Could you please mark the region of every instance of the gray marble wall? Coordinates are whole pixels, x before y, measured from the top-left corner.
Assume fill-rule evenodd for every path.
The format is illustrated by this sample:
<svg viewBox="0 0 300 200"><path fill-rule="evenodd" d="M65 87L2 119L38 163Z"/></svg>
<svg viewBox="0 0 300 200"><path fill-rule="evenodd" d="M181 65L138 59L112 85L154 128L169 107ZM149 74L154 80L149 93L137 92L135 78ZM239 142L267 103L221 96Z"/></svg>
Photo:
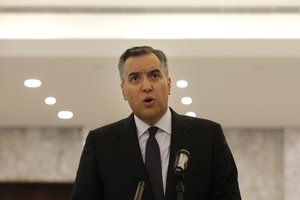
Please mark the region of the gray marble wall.
<svg viewBox="0 0 300 200"><path fill-rule="evenodd" d="M246 200L283 200L283 159L282 155L283 149L283 134L282 130L264 129L226 129L225 131L227 139L238 167L240 187L243 199Z"/></svg>
<svg viewBox="0 0 300 200"><path fill-rule="evenodd" d="M16 181L27 182L25 181L36 182L72 182L74 179L74 175L79 161L79 157L81 153L83 140L80 128L0 128L0 181Z"/></svg>
<svg viewBox="0 0 300 200"><path fill-rule="evenodd" d="M300 159L298 159L300 152L300 128L272 129L246 129L226 128L225 134L237 164L239 172L239 179L243 200L298 200L300 196L299 183L300 185ZM73 182L87 131L79 128L0 128L0 182L7 181L22 181L65 182Z"/></svg>
<svg viewBox="0 0 300 200"><path fill-rule="evenodd" d="M284 161L284 181L283 179L284 187L284 200L299 200L300 198L300 128L298 129L294 128L290 128L285 130L284 134L284 138L283 142L285 147L283 153Z"/></svg>

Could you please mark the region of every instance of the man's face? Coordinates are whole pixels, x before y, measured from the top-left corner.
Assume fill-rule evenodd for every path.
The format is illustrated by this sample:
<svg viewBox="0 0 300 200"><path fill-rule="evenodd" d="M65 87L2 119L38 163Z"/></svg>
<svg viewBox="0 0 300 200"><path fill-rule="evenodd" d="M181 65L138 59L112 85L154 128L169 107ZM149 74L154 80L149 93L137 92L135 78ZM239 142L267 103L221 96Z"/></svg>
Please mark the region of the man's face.
<svg viewBox="0 0 300 200"><path fill-rule="evenodd" d="M160 120L160 119L166 112L168 108L168 96L170 93L171 83L171 79L164 74L164 72L160 66L160 62L158 58L155 54L151 53L152 54L148 54L134 57L130 57L126 60L124 65L125 69L125 77L123 82L121 86L123 94L125 100L127 100L132 110L136 116L142 120L150 125L153 125Z"/></svg>

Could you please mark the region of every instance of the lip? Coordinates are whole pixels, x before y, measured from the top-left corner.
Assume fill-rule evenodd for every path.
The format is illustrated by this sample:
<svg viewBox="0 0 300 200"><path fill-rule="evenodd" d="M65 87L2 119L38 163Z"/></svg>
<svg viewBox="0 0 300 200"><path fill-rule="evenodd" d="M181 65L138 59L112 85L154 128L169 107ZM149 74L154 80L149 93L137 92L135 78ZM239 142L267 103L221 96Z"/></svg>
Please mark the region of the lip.
<svg viewBox="0 0 300 200"><path fill-rule="evenodd" d="M148 97L147 97L143 100L143 104L147 106L153 105L155 103L156 99L150 96Z"/></svg>

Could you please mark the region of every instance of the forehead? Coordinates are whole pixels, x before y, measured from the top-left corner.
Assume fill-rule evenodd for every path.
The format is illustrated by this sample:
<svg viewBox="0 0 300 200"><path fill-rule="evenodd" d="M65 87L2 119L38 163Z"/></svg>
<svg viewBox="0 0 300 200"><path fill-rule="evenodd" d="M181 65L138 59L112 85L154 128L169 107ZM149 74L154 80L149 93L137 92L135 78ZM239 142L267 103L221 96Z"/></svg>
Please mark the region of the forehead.
<svg viewBox="0 0 300 200"><path fill-rule="evenodd" d="M124 64L125 68L125 71L129 72L132 71L140 71L157 69L161 70L160 63L160 62L157 56L153 53L151 53L147 54L138 56L130 57L126 60Z"/></svg>

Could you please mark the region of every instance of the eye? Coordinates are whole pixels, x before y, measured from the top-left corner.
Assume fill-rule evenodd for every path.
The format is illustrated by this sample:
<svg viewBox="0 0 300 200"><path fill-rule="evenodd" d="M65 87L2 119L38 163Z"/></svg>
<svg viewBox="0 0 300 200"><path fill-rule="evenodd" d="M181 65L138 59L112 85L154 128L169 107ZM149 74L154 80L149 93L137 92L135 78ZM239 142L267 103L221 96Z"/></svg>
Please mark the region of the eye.
<svg viewBox="0 0 300 200"><path fill-rule="evenodd" d="M131 78L129 79L131 83L132 82L137 82L140 78L141 77L137 74L135 74L129 77Z"/></svg>
<svg viewBox="0 0 300 200"><path fill-rule="evenodd" d="M160 78L160 72L156 71L152 73L151 76L153 79L157 79Z"/></svg>

